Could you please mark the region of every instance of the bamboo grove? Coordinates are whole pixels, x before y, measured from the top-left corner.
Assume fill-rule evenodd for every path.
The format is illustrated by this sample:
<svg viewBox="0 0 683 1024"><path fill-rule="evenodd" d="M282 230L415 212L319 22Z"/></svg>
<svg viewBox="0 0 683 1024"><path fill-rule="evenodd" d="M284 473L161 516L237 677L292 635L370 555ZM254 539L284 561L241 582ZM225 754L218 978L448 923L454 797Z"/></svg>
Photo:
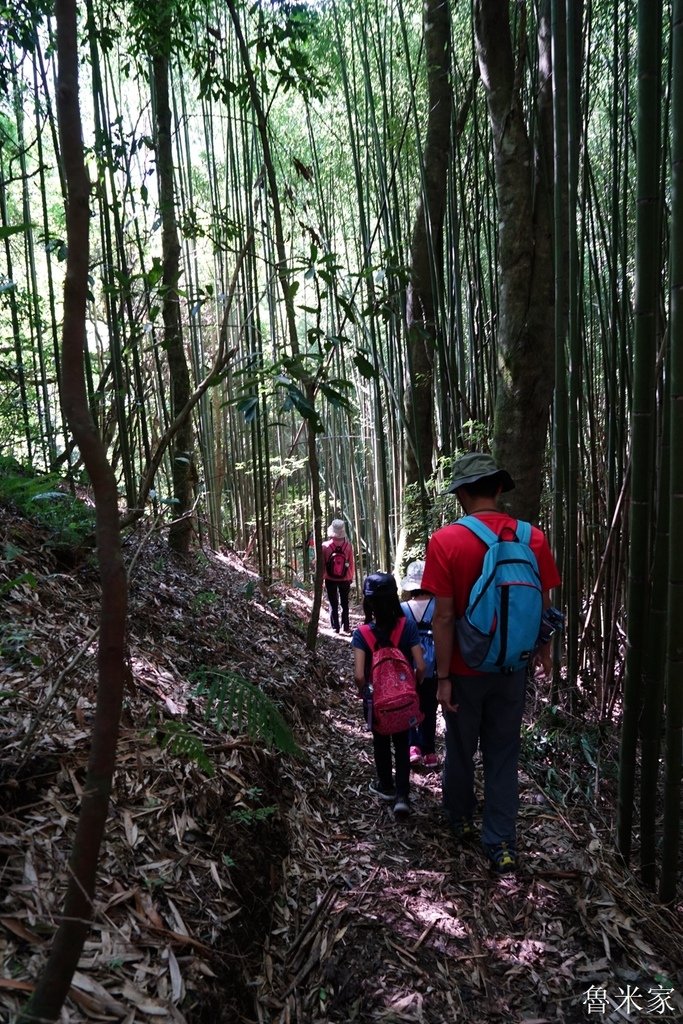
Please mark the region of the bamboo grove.
<svg viewBox="0 0 683 1024"><path fill-rule="evenodd" d="M549 530L562 565L568 624L563 671L556 671L551 700L570 714L606 721L623 715L618 844L628 858L634 829L639 830L643 879L670 900L675 889L681 752L680 474L681 218L681 3L453 0L449 8L431 0L329 0L308 4L198 0L87 0L79 6L78 33L84 156L91 184L86 363L87 400L116 477L124 525L148 515L167 523L174 549L185 551L193 535L213 548L229 545L253 558L266 582L279 577L306 584L306 541L337 513L346 516L364 569L395 567L422 550L430 529L457 511L439 494L454 453L491 446L523 481L514 511L535 517ZM84 481L82 455L67 425L60 387L66 184L56 118L54 17L50 0L1 4L0 117L0 455ZM532 308L516 273L515 245L533 219L530 275L538 284L535 313L546 348L515 350L515 326ZM422 216L422 287L432 304L428 318L410 318ZM529 207L520 208L504 177L525 169ZM656 846L662 778L665 782L664 846ZM505 166L503 138L527 155ZM436 126L433 88L449 114Z"/></svg>

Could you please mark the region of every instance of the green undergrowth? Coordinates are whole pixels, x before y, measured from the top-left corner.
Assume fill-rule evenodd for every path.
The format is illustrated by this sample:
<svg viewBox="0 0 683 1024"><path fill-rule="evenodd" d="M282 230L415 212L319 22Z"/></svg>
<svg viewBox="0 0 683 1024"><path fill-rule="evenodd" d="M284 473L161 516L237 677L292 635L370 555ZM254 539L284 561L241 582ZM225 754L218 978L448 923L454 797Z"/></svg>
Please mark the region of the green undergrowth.
<svg viewBox="0 0 683 1024"><path fill-rule="evenodd" d="M604 784L615 782L617 767L604 723L570 720L557 707L549 706L538 718L525 726L522 732L521 757L527 770L554 801L563 806L585 802L594 803Z"/></svg>
<svg viewBox="0 0 683 1024"><path fill-rule="evenodd" d="M66 481L58 475L37 473L31 466L23 466L12 457L0 456L0 501L12 505L38 525L48 530L51 536L47 543L54 546L82 547L91 545L94 541L95 519L94 509L66 491Z"/></svg>
<svg viewBox="0 0 683 1024"><path fill-rule="evenodd" d="M245 734L287 754L298 756L301 752L288 725L272 699L249 681L232 673L201 669L192 675L196 684L193 696L200 699L204 706L204 717L221 732L233 732L237 735ZM156 726L161 745L174 755L184 760L192 762L209 777L214 774L214 764L209 753L189 722L171 721Z"/></svg>

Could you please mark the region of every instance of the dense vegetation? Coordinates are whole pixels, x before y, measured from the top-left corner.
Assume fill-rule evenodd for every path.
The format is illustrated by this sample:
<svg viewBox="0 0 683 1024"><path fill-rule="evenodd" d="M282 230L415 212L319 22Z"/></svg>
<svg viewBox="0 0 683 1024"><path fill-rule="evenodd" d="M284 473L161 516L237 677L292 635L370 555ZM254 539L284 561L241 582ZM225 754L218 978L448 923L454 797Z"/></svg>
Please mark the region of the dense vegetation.
<svg viewBox="0 0 683 1024"><path fill-rule="evenodd" d="M232 547L254 559L266 584L279 576L306 586L308 531L319 548L326 520L344 514L364 568L399 568L453 508L439 493L455 452L490 447L517 479L511 511L543 522L562 565L568 629L548 701L572 717L622 725L618 846L629 859L638 792L641 877L667 901L674 899L679 858L681 726L680 470L682 3L477 0L453 5L337 0L314 4L187 0L72 3L24 0L1 5L0 108L0 457L15 460L8 497L49 503L58 476L72 489L93 483L103 578L118 581L105 622L124 623L126 602L118 533L143 517L168 529L170 547L183 554L195 543ZM322 583L318 574L308 644L314 646ZM17 477L46 474L36 494L21 491Z"/></svg>

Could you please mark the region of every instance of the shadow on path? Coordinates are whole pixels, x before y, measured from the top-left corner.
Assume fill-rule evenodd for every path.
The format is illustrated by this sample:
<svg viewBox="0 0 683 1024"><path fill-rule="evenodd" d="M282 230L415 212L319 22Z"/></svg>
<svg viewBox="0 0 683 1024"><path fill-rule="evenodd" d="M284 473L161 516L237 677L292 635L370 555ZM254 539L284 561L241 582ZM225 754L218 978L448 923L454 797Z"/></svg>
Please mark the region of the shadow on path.
<svg viewBox="0 0 683 1024"><path fill-rule="evenodd" d="M374 773L372 750L353 685L349 637L320 636L319 654L336 669L339 687L319 692L319 719L311 725L305 761L284 767L296 796L290 814L290 850L260 977L256 980L258 1021L291 1024L404 1021L542 1024L546 1022L610 1021L683 1019L681 962L670 937L673 926L681 937L680 921L649 906L643 893L613 859L604 822L586 820L586 812L555 807L523 773L520 820L520 869L516 877L493 878L478 847L458 848L446 827L440 805L440 773L412 773L412 814L408 822L396 823L390 807L380 806L367 790ZM640 1007L652 1006L659 975L670 979L675 991L662 1011L627 1015L615 1008L629 985L638 989ZM589 1002L593 991L604 993L604 1005Z"/></svg>

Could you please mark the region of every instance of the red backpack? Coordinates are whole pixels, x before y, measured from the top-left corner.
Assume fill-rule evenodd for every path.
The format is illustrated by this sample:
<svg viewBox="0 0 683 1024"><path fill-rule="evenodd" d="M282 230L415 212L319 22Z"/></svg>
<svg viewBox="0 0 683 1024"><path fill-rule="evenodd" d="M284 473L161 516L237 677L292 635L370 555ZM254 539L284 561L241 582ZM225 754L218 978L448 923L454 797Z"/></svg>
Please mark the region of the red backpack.
<svg viewBox="0 0 683 1024"><path fill-rule="evenodd" d="M404 654L398 647L405 623L405 617L401 617L396 623L387 646L379 646L377 638L369 625L360 625L359 630L371 652L371 664L369 680L371 695L371 729L382 735L389 735L407 730L421 722L424 716L420 709L414 671Z"/></svg>
<svg viewBox="0 0 683 1024"><path fill-rule="evenodd" d="M335 580L344 580L346 576L349 566L349 561L347 555L346 542L342 542L341 546L335 546L328 556L326 563L327 576L331 579Z"/></svg>

